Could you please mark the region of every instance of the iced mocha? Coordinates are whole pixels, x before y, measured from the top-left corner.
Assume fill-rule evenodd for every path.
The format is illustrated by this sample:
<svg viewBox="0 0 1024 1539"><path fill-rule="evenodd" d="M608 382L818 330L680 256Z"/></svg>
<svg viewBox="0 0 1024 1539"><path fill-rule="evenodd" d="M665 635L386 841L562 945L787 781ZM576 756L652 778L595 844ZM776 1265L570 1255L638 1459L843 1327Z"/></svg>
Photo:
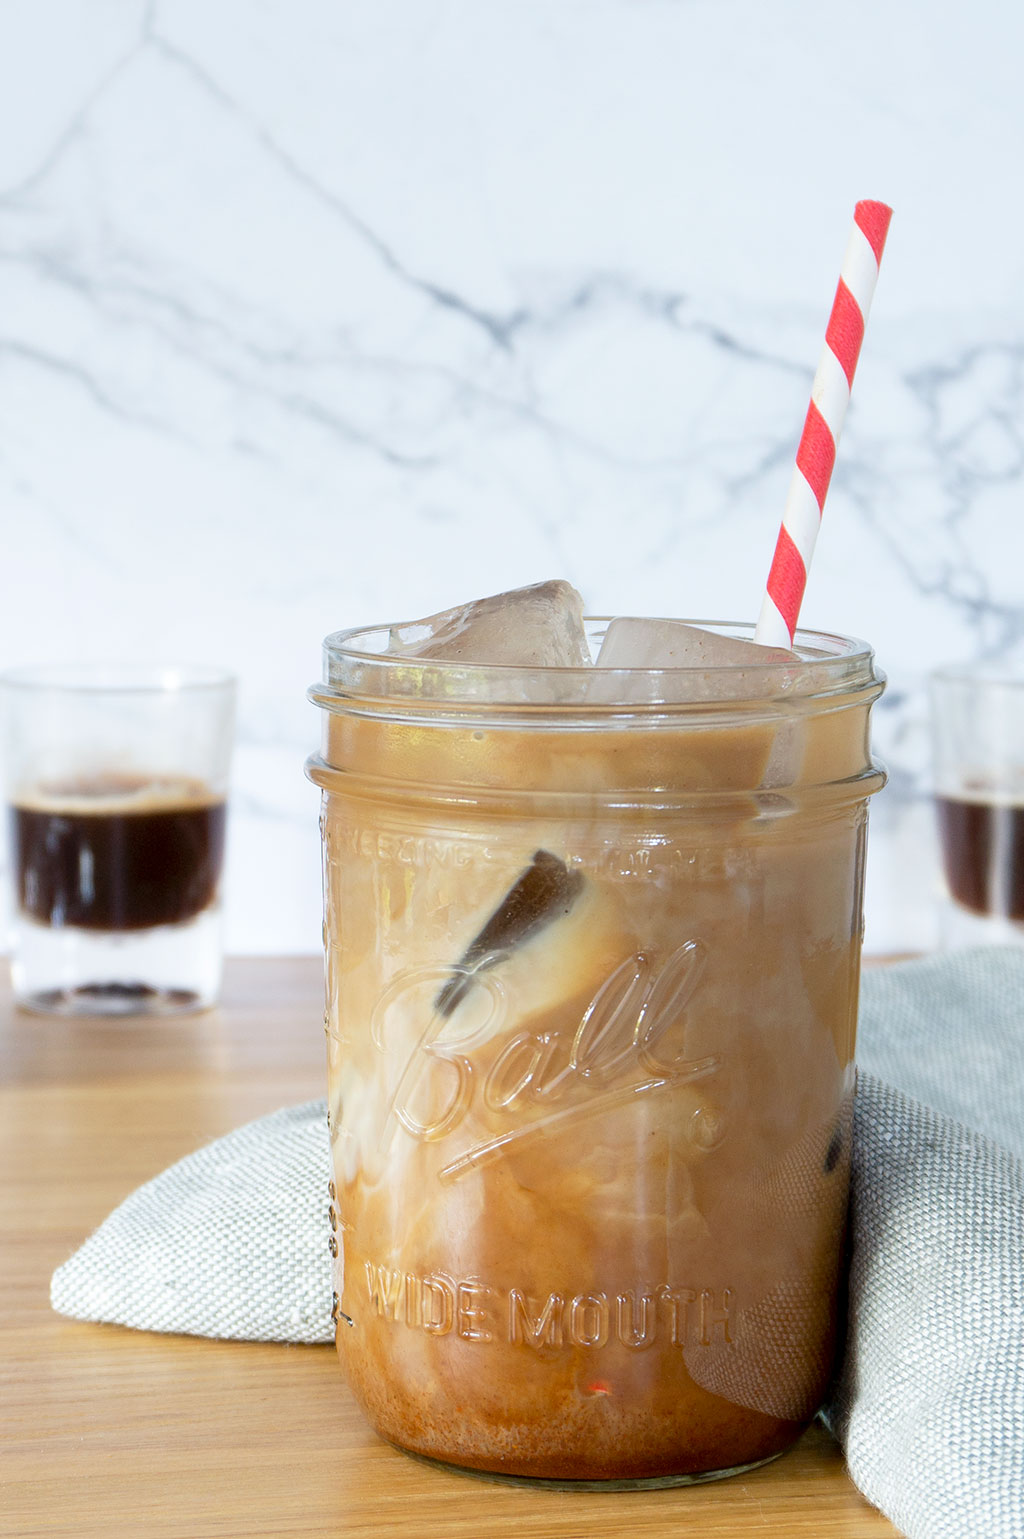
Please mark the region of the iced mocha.
<svg viewBox="0 0 1024 1539"><path fill-rule="evenodd" d="M665 679L608 680L570 660L545 701L537 680L451 656L450 643L392 633L375 657L341 659L338 687L325 689L324 822L337 1347L354 1392L377 1431L402 1447L468 1468L566 1481L687 1479L750 1466L789 1446L818 1408L832 1363L849 1162L866 797L882 780L867 754L867 712L880 687L867 648L854 665L825 650L751 663L751 652ZM340 652L381 645L348 638Z"/></svg>

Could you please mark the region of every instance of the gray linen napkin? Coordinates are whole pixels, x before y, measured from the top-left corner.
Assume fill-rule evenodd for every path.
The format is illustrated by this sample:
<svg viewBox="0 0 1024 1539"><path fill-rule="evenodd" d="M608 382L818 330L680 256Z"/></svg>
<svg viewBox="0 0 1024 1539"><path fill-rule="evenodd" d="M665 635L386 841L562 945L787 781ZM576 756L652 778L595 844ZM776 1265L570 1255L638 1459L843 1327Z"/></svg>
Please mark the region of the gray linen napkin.
<svg viewBox="0 0 1024 1539"><path fill-rule="evenodd" d="M333 1341L331 1268L328 1250L329 1164L325 1100L273 1112L192 1153L132 1193L52 1276L50 1301L56 1310L77 1319L117 1324L145 1330L241 1340L314 1344Z"/></svg>
<svg viewBox="0 0 1024 1539"><path fill-rule="evenodd" d="M1024 950L1007 948L948 954L865 973L860 1016L853 1172L849 1328L843 1362L824 1416L843 1445L854 1482L911 1539L1024 1539L1024 1044ZM315 1343L331 1340L325 1102L313 1102L260 1119L188 1157L131 1195L54 1275L53 1307L76 1318L221 1338Z"/></svg>
<svg viewBox="0 0 1024 1539"><path fill-rule="evenodd" d="M843 1363L824 1417L843 1446L851 1475L860 1490L912 1539L1024 1539L1024 1100L1024 950L1003 948L953 953L864 974L858 1043L859 1072L854 1137L848 1329Z"/></svg>

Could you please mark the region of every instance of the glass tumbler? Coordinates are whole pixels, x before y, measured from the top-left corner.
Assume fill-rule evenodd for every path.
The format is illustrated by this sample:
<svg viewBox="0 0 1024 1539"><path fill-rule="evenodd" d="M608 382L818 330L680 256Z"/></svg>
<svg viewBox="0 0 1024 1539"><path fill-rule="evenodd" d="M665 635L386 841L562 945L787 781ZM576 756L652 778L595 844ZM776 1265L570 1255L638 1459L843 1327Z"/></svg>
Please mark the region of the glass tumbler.
<svg viewBox="0 0 1024 1539"><path fill-rule="evenodd" d="M942 863L949 902L942 916L942 938L945 945L1024 943L1024 673L996 663L970 663L937 668L929 679L935 799Z"/></svg>
<svg viewBox="0 0 1024 1539"><path fill-rule="evenodd" d="M69 1015L162 1014L207 1007L217 998L222 970L220 894L225 838L228 775L233 737L235 680L216 668L111 664L22 669L0 677L9 863L11 969L16 1000L31 1011Z"/></svg>
<svg viewBox="0 0 1024 1539"><path fill-rule="evenodd" d="M794 1443L819 1406L832 1368L849 1171L867 799L885 780L868 747L869 709L884 685L863 642L799 632L793 665L653 671L482 667L389 656L387 628L328 637L324 681L309 692L323 711L323 748L308 770L322 789L332 1230L337 1348L353 1391L374 1429L404 1450L479 1473L572 1486L688 1483L746 1470ZM698 624L748 638L751 627ZM607 622L590 621L595 646Z"/></svg>

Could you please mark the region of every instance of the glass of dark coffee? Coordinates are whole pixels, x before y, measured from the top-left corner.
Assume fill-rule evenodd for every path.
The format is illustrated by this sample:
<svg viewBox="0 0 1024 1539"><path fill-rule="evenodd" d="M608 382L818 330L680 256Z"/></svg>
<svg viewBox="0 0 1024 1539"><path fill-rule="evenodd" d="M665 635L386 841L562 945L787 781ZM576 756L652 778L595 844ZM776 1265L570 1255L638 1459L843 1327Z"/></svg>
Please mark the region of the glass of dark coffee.
<svg viewBox="0 0 1024 1539"><path fill-rule="evenodd" d="M940 847L948 901L942 917L941 934L945 945L1024 943L1024 673L995 664L976 663L941 667L930 676L930 694L935 796Z"/></svg>
<svg viewBox="0 0 1024 1539"><path fill-rule="evenodd" d="M39 1012L72 1015L164 1014L206 1008L218 998L222 965L220 894L225 842L228 778L234 726L235 679L221 670L196 666L85 665L16 670L0 677L5 769L12 979L18 1004Z"/></svg>

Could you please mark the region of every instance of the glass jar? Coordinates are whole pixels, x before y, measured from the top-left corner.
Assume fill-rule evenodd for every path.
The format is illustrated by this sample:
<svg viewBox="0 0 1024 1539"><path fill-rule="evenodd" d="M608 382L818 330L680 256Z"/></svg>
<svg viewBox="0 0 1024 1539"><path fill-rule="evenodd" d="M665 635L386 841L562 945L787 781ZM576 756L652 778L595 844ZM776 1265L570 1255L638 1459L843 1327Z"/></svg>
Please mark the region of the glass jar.
<svg viewBox="0 0 1024 1539"><path fill-rule="evenodd" d="M324 711L322 753L308 768L322 791L336 1341L352 1390L375 1430L404 1449L474 1471L567 1484L668 1485L750 1469L792 1444L816 1412L831 1372L849 1173L867 799L885 780L868 747L868 711L884 685L864 642L799 632L793 665L646 672L478 667L389 655L387 629L335 634L325 642L325 682L309 692ZM750 636L750 627L699 623L730 636Z"/></svg>

